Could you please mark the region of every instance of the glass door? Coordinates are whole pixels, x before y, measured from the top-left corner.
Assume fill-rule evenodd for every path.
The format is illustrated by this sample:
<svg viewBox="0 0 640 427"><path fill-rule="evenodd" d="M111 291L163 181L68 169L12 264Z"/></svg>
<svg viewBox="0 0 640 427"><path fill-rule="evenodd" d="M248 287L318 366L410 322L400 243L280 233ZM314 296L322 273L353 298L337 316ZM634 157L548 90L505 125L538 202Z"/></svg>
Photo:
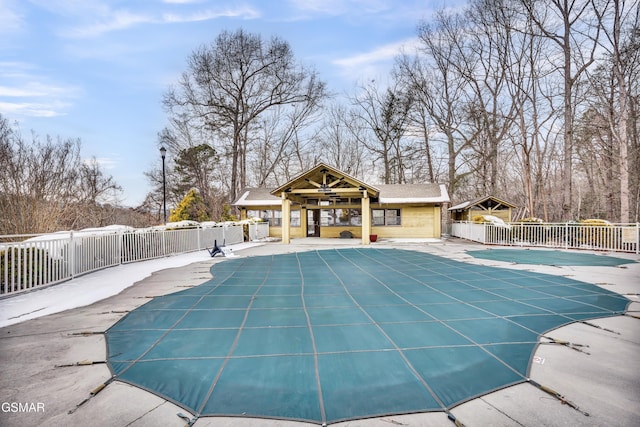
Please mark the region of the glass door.
<svg viewBox="0 0 640 427"><path fill-rule="evenodd" d="M307 209L307 237L320 237L320 209Z"/></svg>

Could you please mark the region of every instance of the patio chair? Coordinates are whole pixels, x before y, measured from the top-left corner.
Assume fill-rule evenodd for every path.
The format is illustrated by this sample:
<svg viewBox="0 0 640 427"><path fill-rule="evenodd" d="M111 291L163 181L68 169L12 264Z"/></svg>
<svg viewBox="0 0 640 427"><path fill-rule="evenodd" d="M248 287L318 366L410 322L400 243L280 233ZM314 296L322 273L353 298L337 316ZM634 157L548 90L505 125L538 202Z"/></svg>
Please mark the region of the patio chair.
<svg viewBox="0 0 640 427"><path fill-rule="evenodd" d="M217 242L217 240L214 240L214 244L212 248L206 248L210 254L211 257L215 257L215 255L220 254L222 254L222 256L225 256L225 254L221 247L218 247ZM223 243L222 247L224 247L224 240Z"/></svg>

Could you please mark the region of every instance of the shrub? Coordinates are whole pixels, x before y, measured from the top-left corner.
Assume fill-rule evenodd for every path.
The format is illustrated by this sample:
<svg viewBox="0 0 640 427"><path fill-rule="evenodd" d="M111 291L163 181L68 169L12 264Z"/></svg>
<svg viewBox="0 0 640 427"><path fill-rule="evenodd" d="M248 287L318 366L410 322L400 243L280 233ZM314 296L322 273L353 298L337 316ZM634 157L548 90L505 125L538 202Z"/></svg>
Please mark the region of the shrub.
<svg viewBox="0 0 640 427"><path fill-rule="evenodd" d="M601 219L584 219L586 220L581 220L578 222L582 225L605 226L610 226L611 224L609 221Z"/></svg>
<svg viewBox="0 0 640 427"><path fill-rule="evenodd" d="M482 224L481 223L489 222L487 221L486 221L483 215L477 215L471 218L474 223Z"/></svg>
<svg viewBox="0 0 640 427"><path fill-rule="evenodd" d="M224 204L223 207L222 213L220 219L221 222L232 221L237 221L238 219L236 216L231 213L231 208L229 204Z"/></svg>
<svg viewBox="0 0 640 427"><path fill-rule="evenodd" d="M526 217L528 218L523 218L517 221L519 223L534 223L541 224L545 222L541 219L536 217Z"/></svg>

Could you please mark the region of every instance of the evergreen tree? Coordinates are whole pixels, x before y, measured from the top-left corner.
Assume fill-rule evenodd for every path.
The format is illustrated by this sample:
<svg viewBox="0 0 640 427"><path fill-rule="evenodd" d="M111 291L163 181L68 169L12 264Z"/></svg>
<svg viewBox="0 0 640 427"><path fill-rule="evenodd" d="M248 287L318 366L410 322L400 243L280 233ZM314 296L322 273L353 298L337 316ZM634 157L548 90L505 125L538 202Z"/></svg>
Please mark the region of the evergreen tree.
<svg viewBox="0 0 640 427"><path fill-rule="evenodd" d="M212 220L206 206L202 198L196 189L191 189L185 196L178 205L175 210L172 211L169 221L174 222L185 220L190 220L202 222Z"/></svg>

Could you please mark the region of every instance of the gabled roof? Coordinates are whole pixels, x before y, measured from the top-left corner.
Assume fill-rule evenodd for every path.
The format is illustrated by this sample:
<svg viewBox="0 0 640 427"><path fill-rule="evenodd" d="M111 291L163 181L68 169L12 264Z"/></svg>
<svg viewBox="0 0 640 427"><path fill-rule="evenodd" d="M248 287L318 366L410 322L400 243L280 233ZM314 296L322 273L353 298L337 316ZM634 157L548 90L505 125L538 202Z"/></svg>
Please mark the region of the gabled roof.
<svg viewBox="0 0 640 427"><path fill-rule="evenodd" d="M488 207L493 208L500 206L504 206L510 208L515 208L518 206L498 198L494 196L489 195L482 197L469 201L467 201L451 207L447 210L451 211L458 210L462 210L470 208L474 206L480 206L489 205ZM496 206L491 206L493 203Z"/></svg>
<svg viewBox="0 0 640 427"><path fill-rule="evenodd" d="M362 195L362 191L367 191L370 197L377 197L379 193L379 189L345 173L324 163L320 163L309 170L297 176L288 182L272 191L271 194L277 196L281 196L283 192L287 194L287 198L295 201L299 201L305 198L316 196L321 197L335 195L345 197Z"/></svg>
<svg viewBox="0 0 640 427"><path fill-rule="evenodd" d="M282 194L285 193L288 199L303 204L312 199L347 198L351 197L360 198L366 190L369 197L383 204L398 203L402 204L415 203L421 204L428 203L450 203L449 197L445 184L382 184L374 186L366 183L324 163L320 163L311 169L297 176L285 184L273 190L265 188L246 188L241 192L241 196L232 204L236 206L275 206L281 204Z"/></svg>
<svg viewBox="0 0 640 427"><path fill-rule="evenodd" d="M238 199L231 204L235 206L259 206L280 205L282 199L271 194L272 189L266 188L245 188Z"/></svg>
<svg viewBox="0 0 640 427"><path fill-rule="evenodd" d="M422 203L449 203L449 198L445 184L381 184L376 186L379 190L378 201L383 204ZM256 206L279 206L281 203L281 198L277 197L272 194L274 190L263 188L246 188L241 192L241 196L232 204L235 206L243 206L247 207Z"/></svg>
<svg viewBox="0 0 640 427"><path fill-rule="evenodd" d="M379 197L379 202L387 204L396 203L447 203L450 201L445 184L434 184L381 184L377 186L380 190Z"/></svg>

